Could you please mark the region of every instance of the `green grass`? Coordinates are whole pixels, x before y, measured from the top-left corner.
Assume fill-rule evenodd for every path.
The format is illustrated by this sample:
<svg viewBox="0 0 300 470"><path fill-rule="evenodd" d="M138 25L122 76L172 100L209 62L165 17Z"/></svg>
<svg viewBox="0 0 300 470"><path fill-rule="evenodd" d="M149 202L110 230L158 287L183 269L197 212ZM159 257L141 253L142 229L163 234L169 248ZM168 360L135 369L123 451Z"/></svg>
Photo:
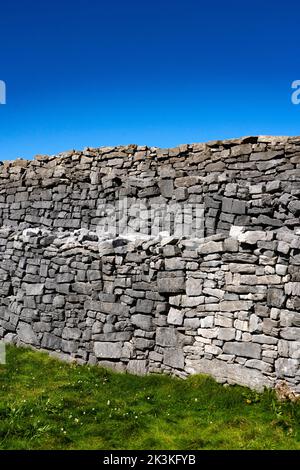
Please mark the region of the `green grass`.
<svg viewBox="0 0 300 470"><path fill-rule="evenodd" d="M238 386L225 387L206 376L194 376L184 380L158 375L143 377L115 373L101 368L66 364L50 358L47 354L10 346L7 352L7 366L0 366L0 449L184 449L188 450L203 449L300 449L300 404L276 401L273 391L267 391L260 394Z"/></svg>

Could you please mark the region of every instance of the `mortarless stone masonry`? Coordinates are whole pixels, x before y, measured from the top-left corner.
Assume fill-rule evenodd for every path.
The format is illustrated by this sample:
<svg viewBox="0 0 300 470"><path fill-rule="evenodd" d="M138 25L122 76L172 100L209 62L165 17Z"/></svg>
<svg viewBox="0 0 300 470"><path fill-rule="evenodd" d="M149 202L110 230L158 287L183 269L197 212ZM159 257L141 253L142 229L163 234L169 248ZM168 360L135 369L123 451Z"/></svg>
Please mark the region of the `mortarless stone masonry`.
<svg viewBox="0 0 300 470"><path fill-rule="evenodd" d="M221 382L238 383L254 388L273 387L284 379L293 390L300 393L300 138L264 136L188 145L167 149L131 146L71 151L54 157L37 156L35 160L7 162L0 167L0 319L0 336L4 341L48 350L57 355L84 363L100 364L136 373L163 372L184 377L192 373L208 373ZM181 209L184 214L183 232L178 232L174 216L159 216L159 211L165 207ZM128 211L120 210L119 201L126 201ZM159 229L168 218L168 231ZM142 209L135 209L138 202L144 203Z"/></svg>

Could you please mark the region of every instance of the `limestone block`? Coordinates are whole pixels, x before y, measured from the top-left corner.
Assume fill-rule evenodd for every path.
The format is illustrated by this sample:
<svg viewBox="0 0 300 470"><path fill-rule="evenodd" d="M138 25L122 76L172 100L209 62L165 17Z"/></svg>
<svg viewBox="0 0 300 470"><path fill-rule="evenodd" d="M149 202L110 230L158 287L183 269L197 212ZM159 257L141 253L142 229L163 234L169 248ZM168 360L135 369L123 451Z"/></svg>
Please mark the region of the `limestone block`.
<svg viewBox="0 0 300 470"><path fill-rule="evenodd" d="M95 342L94 345L94 352L96 357L100 359L118 359L122 357L122 343L120 342Z"/></svg>
<svg viewBox="0 0 300 470"><path fill-rule="evenodd" d="M167 321L169 324L181 326L183 322L184 314L182 311L181 311L172 307L171 307L168 314Z"/></svg>
<svg viewBox="0 0 300 470"><path fill-rule="evenodd" d="M260 345L256 343L246 342L227 342L226 344L225 342L223 349L224 353L229 354L233 354L237 356L247 357L256 359L260 359L261 357L261 347Z"/></svg>

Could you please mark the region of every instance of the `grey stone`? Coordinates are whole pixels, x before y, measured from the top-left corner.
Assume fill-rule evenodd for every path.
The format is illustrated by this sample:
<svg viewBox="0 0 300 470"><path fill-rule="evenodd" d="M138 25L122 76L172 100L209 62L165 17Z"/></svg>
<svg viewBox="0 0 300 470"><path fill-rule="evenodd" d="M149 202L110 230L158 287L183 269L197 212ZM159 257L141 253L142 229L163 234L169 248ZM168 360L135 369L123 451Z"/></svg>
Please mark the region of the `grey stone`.
<svg viewBox="0 0 300 470"><path fill-rule="evenodd" d="M122 343L120 342L95 342L94 345L94 352L96 357L100 359L120 359L122 356Z"/></svg>
<svg viewBox="0 0 300 470"><path fill-rule="evenodd" d="M280 264L277 264L275 269L276 273L277 274L283 276L285 276L287 274L288 266Z"/></svg>
<svg viewBox="0 0 300 470"><path fill-rule="evenodd" d="M72 284L72 290L80 294L91 295L92 291L92 287L89 283L81 282L74 282L76 283Z"/></svg>
<svg viewBox="0 0 300 470"><path fill-rule="evenodd" d="M72 354L72 353L76 353L76 352L78 349L78 344L76 341L70 340L64 340L64 338L61 342L61 348L64 352Z"/></svg>
<svg viewBox="0 0 300 470"><path fill-rule="evenodd" d="M191 296L182 295L181 301L181 305L183 308L186 307L195 307L204 303L205 301L205 297L203 296Z"/></svg>
<svg viewBox="0 0 300 470"><path fill-rule="evenodd" d="M168 327L158 327L156 331L156 343L161 346L166 347L176 347L178 342L178 339L176 330L172 328Z"/></svg>
<svg viewBox="0 0 300 470"><path fill-rule="evenodd" d="M80 338L81 334L81 330L77 328L69 328L67 327L63 329L62 336L63 339L72 340L77 340Z"/></svg>
<svg viewBox="0 0 300 470"><path fill-rule="evenodd" d="M283 151L281 150L279 151L272 151L256 152L252 153L252 154L250 157L250 161L265 161L272 160L277 157L283 155Z"/></svg>
<svg viewBox="0 0 300 470"><path fill-rule="evenodd" d="M35 296L42 295L44 291L44 284L38 283L34 284L27 284L25 285L26 295L31 296Z"/></svg>
<svg viewBox="0 0 300 470"><path fill-rule="evenodd" d="M135 337L134 340L134 347L138 350L145 351L150 350L154 347L155 343L153 340L145 339L146 338Z"/></svg>
<svg viewBox="0 0 300 470"><path fill-rule="evenodd" d="M280 308L284 306L285 300L285 296L282 289L273 288L269 288L267 292L267 304L270 306L276 307Z"/></svg>
<svg viewBox="0 0 300 470"><path fill-rule="evenodd" d="M105 314L109 314L122 315L127 316L129 313L129 309L128 305L122 304L121 303L107 302L97 301L87 300L84 304L84 308L87 310L94 310Z"/></svg>
<svg viewBox="0 0 300 470"><path fill-rule="evenodd" d="M283 338L287 340L291 340L298 341L300 340L300 327L286 327L281 330L280 335Z"/></svg>
<svg viewBox="0 0 300 470"><path fill-rule="evenodd" d="M274 160L261 162L257 162L257 167L260 172L264 172L269 170L284 163L285 163L285 159L281 159L279 160Z"/></svg>
<svg viewBox="0 0 300 470"><path fill-rule="evenodd" d="M252 336L252 342L268 345L266 344L275 345L278 343L278 339L271 336L269 336L262 334L256 334Z"/></svg>
<svg viewBox="0 0 300 470"><path fill-rule="evenodd" d="M253 302L249 301L235 300L232 301L228 300L224 300L220 302L220 311L225 312L231 312L244 310L247 311L251 308Z"/></svg>
<svg viewBox="0 0 300 470"><path fill-rule="evenodd" d="M178 325L178 326L182 325L184 316L184 313L181 311L172 307L171 307L169 312L168 314L167 321L169 324Z"/></svg>
<svg viewBox="0 0 300 470"><path fill-rule="evenodd" d="M235 328L219 328L217 338L221 340L228 341L234 340L235 338L236 332Z"/></svg>
<svg viewBox="0 0 300 470"><path fill-rule="evenodd" d="M220 314L221 315L216 315L215 320L215 325L218 326L229 328L233 326L233 322L232 318L228 318L227 316Z"/></svg>
<svg viewBox="0 0 300 470"><path fill-rule="evenodd" d="M162 196L168 198L172 198L173 193L174 189L174 184L172 179L163 179L157 184L159 184L159 188Z"/></svg>
<svg viewBox="0 0 300 470"><path fill-rule="evenodd" d="M290 249L290 245L287 243L283 241L278 241L277 250L278 251L281 253L286 254L288 253Z"/></svg>
<svg viewBox="0 0 300 470"><path fill-rule="evenodd" d="M223 242L220 242L210 241L206 243L204 243L198 248L198 252L201 254L206 254L222 252L224 251L223 244Z"/></svg>
<svg viewBox="0 0 300 470"><path fill-rule="evenodd" d="M193 330L197 329L201 324L201 322L200 318L185 318L184 321L184 326L186 329Z"/></svg>
<svg viewBox="0 0 300 470"><path fill-rule="evenodd" d="M186 282L186 292L187 296L199 296L202 292L203 279L192 278L188 278Z"/></svg>
<svg viewBox="0 0 300 470"><path fill-rule="evenodd" d="M261 347L260 345L256 343L246 342L228 342L224 344L223 350L225 354L233 354L237 356L247 357L256 359L260 359L261 357Z"/></svg>
<svg viewBox="0 0 300 470"><path fill-rule="evenodd" d="M222 257L223 261L226 262L248 263L254 263L256 262L258 258L257 256L253 254L243 253L240 252L235 254L233 253L224 253L224 255Z"/></svg>
<svg viewBox="0 0 300 470"><path fill-rule="evenodd" d="M96 341L107 342L114 342L127 341L131 340L132 336L132 332L130 331L111 331L113 330L109 328L102 334L94 334L92 338ZM108 326L112 326L105 324Z"/></svg>
<svg viewBox="0 0 300 470"><path fill-rule="evenodd" d="M240 200L231 198L226 198L225 196L222 200L222 212L224 212L236 214L245 214L246 212L246 205L245 201Z"/></svg>
<svg viewBox="0 0 300 470"><path fill-rule="evenodd" d="M256 285L263 285L276 284L280 285L281 283L281 277L277 275L263 275L259 276L253 275L242 275L241 274L240 279L241 284Z"/></svg>
<svg viewBox="0 0 300 470"><path fill-rule="evenodd" d="M150 313L152 312L154 307L154 303L152 300L142 299L138 299L137 301L136 310L137 312L146 313Z"/></svg>
<svg viewBox="0 0 300 470"><path fill-rule="evenodd" d="M37 336L33 330L31 325L20 321L17 328L17 334L20 340L24 343L34 345L39 345L39 341Z"/></svg>
<svg viewBox="0 0 300 470"><path fill-rule="evenodd" d="M261 225L265 225L277 227L281 227L283 224L283 222L279 219L272 218L265 215L260 214L257 219L257 224Z"/></svg>
<svg viewBox="0 0 300 470"><path fill-rule="evenodd" d="M176 258L166 258L165 261L165 268L168 272L168 270L172 271L175 270L182 270L185 268L186 262L186 261L180 258Z"/></svg>
<svg viewBox="0 0 300 470"><path fill-rule="evenodd" d="M296 216L300 214L300 200L292 200L288 205L288 209Z"/></svg>
<svg viewBox="0 0 300 470"><path fill-rule="evenodd" d="M234 263L230 263L229 266L229 270L234 273L238 272L245 273L255 273L256 271L256 265L248 264L243 263L243 264Z"/></svg>
<svg viewBox="0 0 300 470"><path fill-rule="evenodd" d="M272 380L264 375L259 371L255 369L248 369L238 364L227 363L221 360L215 359L210 360L206 359L200 359L196 360L187 360L185 369L190 373L195 373L210 374L218 380L234 383L250 387L262 392L265 387L271 387L273 384Z"/></svg>
<svg viewBox="0 0 300 470"><path fill-rule="evenodd" d="M188 197L188 192L187 188L183 187L179 188L178 188L174 190L175 199L178 201L182 201L187 199Z"/></svg>
<svg viewBox="0 0 300 470"><path fill-rule="evenodd" d="M300 341L293 341L289 342L289 354L292 359L300 359Z"/></svg>
<svg viewBox="0 0 300 470"><path fill-rule="evenodd" d="M278 378L293 377L299 372L299 360L297 359L292 359L280 358L275 361L275 370L278 377Z"/></svg>
<svg viewBox="0 0 300 470"><path fill-rule="evenodd" d="M197 332L199 336L206 338L213 339L213 338L217 338L219 330L219 328L208 328L210 329L202 328L198 328Z"/></svg>
<svg viewBox="0 0 300 470"><path fill-rule="evenodd" d="M175 181L175 186L178 187L186 187L195 186L198 182L199 181L199 177L197 176L188 176L186 177L176 178Z"/></svg>
<svg viewBox="0 0 300 470"><path fill-rule="evenodd" d="M182 350L174 348L166 348L164 352L163 360L164 364L176 369L184 369L184 355Z"/></svg>
<svg viewBox="0 0 300 470"><path fill-rule="evenodd" d="M70 273L61 273L57 275L56 280L57 283L69 283L73 281L74 279L74 274Z"/></svg>
<svg viewBox="0 0 300 470"><path fill-rule="evenodd" d="M61 338L53 334L49 333L45 332L47 333L44 333L41 345L41 347L47 349L51 349L55 350L56 349L61 349Z"/></svg>
<svg viewBox="0 0 300 470"><path fill-rule="evenodd" d="M300 327L300 312L295 312L294 314L293 312L292 321L292 325L298 327Z"/></svg>
<svg viewBox="0 0 300 470"><path fill-rule="evenodd" d="M268 373L272 372L272 368L271 364L269 364L263 361L255 359L249 359L251 360L247 360L245 364L245 367L254 368L259 370L263 372L264 373Z"/></svg>
<svg viewBox="0 0 300 470"><path fill-rule="evenodd" d="M145 375L147 372L147 361L145 360L137 360L133 359L128 362L127 368L127 372L136 375Z"/></svg>
<svg viewBox="0 0 300 470"><path fill-rule="evenodd" d="M239 246L239 244L237 240L233 238L228 238L224 240L224 251L233 252L238 252Z"/></svg>
<svg viewBox="0 0 300 470"><path fill-rule="evenodd" d="M205 317L200 320L201 328L212 328L214 325L214 316L208 316L206 317ZM196 326L196 327L197 328L199 325Z"/></svg>
<svg viewBox="0 0 300 470"><path fill-rule="evenodd" d="M131 316L131 320L132 324L144 330L151 330L153 325L152 322L152 317L149 315L136 314Z"/></svg>
<svg viewBox="0 0 300 470"><path fill-rule="evenodd" d="M203 290L203 294L210 295L213 297L217 297L219 299L223 299L224 296L226 292L221 289L217 289L209 287L205 287Z"/></svg>
<svg viewBox="0 0 300 470"><path fill-rule="evenodd" d="M58 295L54 297L53 302L53 307L56 308L60 308L64 307L65 303L65 297L61 295Z"/></svg>
<svg viewBox="0 0 300 470"><path fill-rule="evenodd" d="M158 292L161 293L177 293L184 292L185 290L185 280L183 277L169 278L165 277L167 278L160 278L157 280Z"/></svg>
<svg viewBox="0 0 300 470"><path fill-rule="evenodd" d="M300 296L300 282L289 282L284 285L285 292L286 294L291 295Z"/></svg>
<svg viewBox="0 0 300 470"><path fill-rule="evenodd" d="M247 231L238 235L238 241L242 243L252 244L256 244L259 241L272 240L273 235L271 232L259 231Z"/></svg>

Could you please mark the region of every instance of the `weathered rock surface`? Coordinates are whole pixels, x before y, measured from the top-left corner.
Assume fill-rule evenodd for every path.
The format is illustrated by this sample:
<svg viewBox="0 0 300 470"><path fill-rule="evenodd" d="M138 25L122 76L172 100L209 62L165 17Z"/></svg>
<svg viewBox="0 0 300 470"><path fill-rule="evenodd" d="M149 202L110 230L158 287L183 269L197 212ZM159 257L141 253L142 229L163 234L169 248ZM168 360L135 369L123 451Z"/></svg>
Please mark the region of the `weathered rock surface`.
<svg viewBox="0 0 300 470"><path fill-rule="evenodd" d="M203 144L183 145L172 150L143 146L110 147L67 152L58 156L39 156L33 161L6 162L0 168L0 337L5 341L47 350L86 363L99 364L138 374L153 372L171 373L181 377L198 372L211 374L222 382L237 383L259 389L275 386L283 378L293 390L300 391L300 138L274 138L262 136Z"/></svg>

